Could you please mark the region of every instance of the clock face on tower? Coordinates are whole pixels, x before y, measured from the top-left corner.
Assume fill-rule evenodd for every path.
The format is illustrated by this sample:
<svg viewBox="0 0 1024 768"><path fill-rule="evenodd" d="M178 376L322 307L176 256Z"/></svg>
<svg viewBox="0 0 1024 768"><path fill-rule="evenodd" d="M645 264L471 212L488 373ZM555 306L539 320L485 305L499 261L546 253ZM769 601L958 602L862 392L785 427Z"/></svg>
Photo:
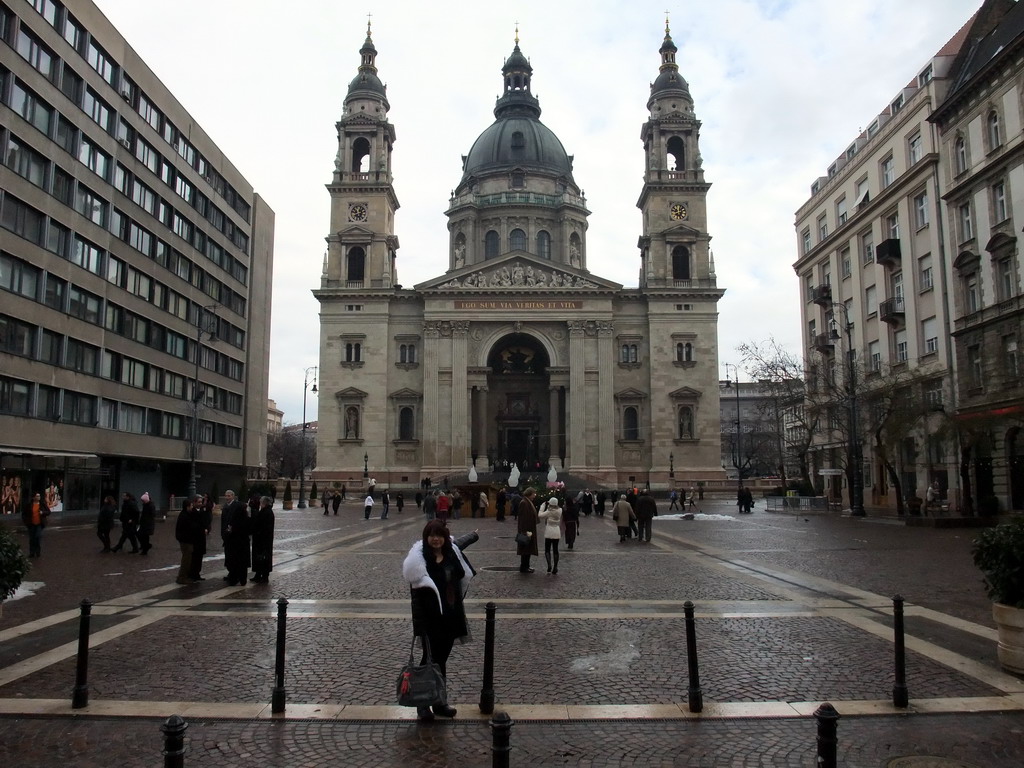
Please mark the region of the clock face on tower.
<svg viewBox="0 0 1024 768"><path fill-rule="evenodd" d="M349 217L350 221L362 222L367 220L367 207L363 204L352 204L349 209Z"/></svg>
<svg viewBox="0 0 1024 768"><path fill-rule="evenodd" d="M672 219L679 221L686 219L688 214L686 206L682 204L676 203L671 205L670 212Z"/></svg>

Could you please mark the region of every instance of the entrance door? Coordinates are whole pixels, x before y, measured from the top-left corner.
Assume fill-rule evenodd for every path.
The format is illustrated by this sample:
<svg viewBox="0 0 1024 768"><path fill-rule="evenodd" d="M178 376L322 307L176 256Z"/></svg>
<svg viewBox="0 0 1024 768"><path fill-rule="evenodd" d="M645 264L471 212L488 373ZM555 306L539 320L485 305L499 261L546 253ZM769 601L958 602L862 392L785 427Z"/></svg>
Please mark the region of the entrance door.
<svg viewBox="0 0 1024 768"><path fill-rule="evenodd" d="M521 464L530 460L530 441L531 436L529 428L505 428L505 456L511 461L517 464Z"/></svg>

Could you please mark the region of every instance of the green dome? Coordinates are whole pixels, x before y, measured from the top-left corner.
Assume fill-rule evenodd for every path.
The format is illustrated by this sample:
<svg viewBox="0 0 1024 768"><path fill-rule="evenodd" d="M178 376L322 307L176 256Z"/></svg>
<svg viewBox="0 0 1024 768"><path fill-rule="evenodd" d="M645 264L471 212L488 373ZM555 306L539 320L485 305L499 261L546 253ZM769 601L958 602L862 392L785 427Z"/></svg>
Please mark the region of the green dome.
<svg viewBox="0 0 1024 768"><path fill-rule="evenodd" d="M525 115L500 117L478 137L466 158L463 177L464 181L470 177L521 168L525 170L536 170L560 176L572 177L572 162L557 136L536 117Z"/></svg>

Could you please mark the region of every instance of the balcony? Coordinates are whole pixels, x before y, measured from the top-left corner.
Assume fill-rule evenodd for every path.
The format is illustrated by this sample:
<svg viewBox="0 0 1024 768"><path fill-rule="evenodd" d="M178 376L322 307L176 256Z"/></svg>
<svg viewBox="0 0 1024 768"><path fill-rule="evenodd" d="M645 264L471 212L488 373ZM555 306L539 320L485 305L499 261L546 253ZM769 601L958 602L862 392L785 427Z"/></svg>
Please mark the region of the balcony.
<svg viewBox="0 0 1024 768"><path fill-rule="evenodd" d="M812 302L823 307L829 307L832 303L832 288L830 284L826 283L812 289Z"/></svg>
<svg viewBox="0 0 1024 768"><path fill-rule="evenodd" d="M901 263L901 257L900 240L893 238L882 241L875 250L875 258L877 263L888 266L899 266Z"/></svg>
<svg viewBox="0 0 1024 768"><path fill-rule="evenodd" d="M895 325L903 323L905 318L904 298L901 295L882 302L879 306L879 319L884 322Z"/></svg>
<svg viewBox="0 0 1024 768"><path fill-rule="evenodd" d="M830 333L821 333L814 336L812 340L812 345L813 349L824 354L833 354L835 342Z"/></svg>

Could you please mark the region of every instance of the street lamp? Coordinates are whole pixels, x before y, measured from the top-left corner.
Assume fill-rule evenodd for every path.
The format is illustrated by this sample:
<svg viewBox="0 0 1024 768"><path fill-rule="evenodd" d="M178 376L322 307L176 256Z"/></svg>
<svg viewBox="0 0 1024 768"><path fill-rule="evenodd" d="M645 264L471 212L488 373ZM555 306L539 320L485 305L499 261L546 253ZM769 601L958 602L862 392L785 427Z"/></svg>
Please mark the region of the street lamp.
<svg viewBox="0 0 1024 768"><path fill-rule="evenodd" d="M848 309L845 304L832 302L831 309L841 309L846 320L844 329L847 341L847 369L848 373L847 394L849 418L849 440L847 448L847 461L852 465L850 498L851 516L866 516L863 501L863 467L862 448L859 437L856 385L856 353L853 345L852 334L854 325L848 314ZM837 324L833 316L830 336L832 340L840 340L840 335L836 328Z"/></svg>
<svg viewBox="0 0 1024 768"><path fill-rule="evenodd" d="M363 475L364 479L368 479L368 454L364 452L364 468Z"/></svg>
<svg viewBox="0 0 1024 768"><path fill-rule="evenodd" d="M724 363L727 377L725 383L725 388L731 388L731 382L729 378L729 368L732 367L735 378L736 418L735 422L736 426L736 431L735 454L734 465L737 470L737 483L738 493L742 488L742 467L743 463L742 450L741 425L740 398L740 387L738 369L736 365L729 363Z"/></svg>
<svg viewBox="0 0 1024 768"><path fill-rule="evenodd" d="M670 468L669 475L670 479L674 477L674 454L670 452L669 458L670 462Z"/></svg>
<svg viewBox="0 0 1024 768"><path fill-rule="evenodd" d="M309 389L309 381L312 376L313 384L311 390L314 395L318 392L316 381L318 368L315 365L305 369L304 379L303 396L303 419L301 437L300 458L300 469L298 509L306 509L307 505L305 497L306 446L306 434L308 424L306 420L306 409L307 389Z"/></svg>

